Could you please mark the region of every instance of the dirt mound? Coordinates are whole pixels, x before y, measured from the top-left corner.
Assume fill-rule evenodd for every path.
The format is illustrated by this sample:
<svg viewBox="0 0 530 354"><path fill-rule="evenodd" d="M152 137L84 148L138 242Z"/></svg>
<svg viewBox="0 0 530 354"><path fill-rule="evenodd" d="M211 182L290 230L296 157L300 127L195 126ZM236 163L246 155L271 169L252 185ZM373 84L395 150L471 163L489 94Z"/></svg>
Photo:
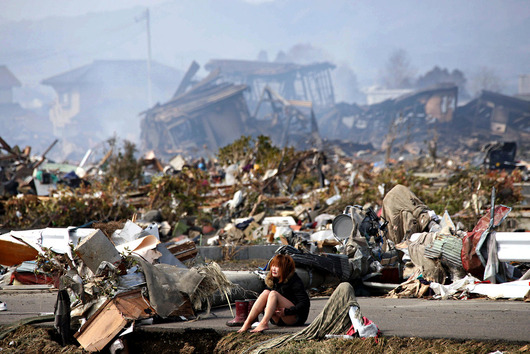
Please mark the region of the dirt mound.
<svg viewBox="0 0 530 354"><path fill-rule="evenodd" d="M41 353L45 354L52 353L62 353L77 354L88 353L78 346L71 344L64 347L57 342L61 339L54 330L34 327L28 325L24 325L12 332L0 341L0 351L3 353Z"/></svg>
<svg viewBox="0 0 530 354"><path fill-rule="evenodd" d="M504 354L513 353L530 353L530 344L507 343L496 341L462 341L442 339L425 339L413 337L409 338L389 337L382 337L377 339L371 338L365 339L357 338L349 340L339 339L331 339L320 341L309 341L291 342L286 345L267 353L311 353L334 354L342 352L359 353L452 353L491 353L499 351ZM260 343L274 337L270 335L246 333L242 334L232 333L220 339L213 353L239 353L251 350Z"/></svg>
<svg viewBox="0 0 530 354"><path fill-rule="evenodd" d="M513 343L497 341L463 341L443 339L434 339L387 337L364 339L357 338L352 340L336 339L331 339L320 341L309 341L291 342L280 348L271 350L267 353L311 353L334 354L341 352L364 353L468 353L485 354L499 352L504 354L517 353L530 353L530 343ZM219 339L218 335L196 331L190 331L184 335L173 333L160 334L141 332L136 334L132 337L124 337L128 348L136 348L131 352L182 353L240 353L252 350L265 341L277 337L277 335L264 333L242 333L232 332ZM64 347L59 344L60 339L53 329L47 329L25 325L12 332L0 341L0 353L57 353L80 354L88 353L74 343Z"/></svg>

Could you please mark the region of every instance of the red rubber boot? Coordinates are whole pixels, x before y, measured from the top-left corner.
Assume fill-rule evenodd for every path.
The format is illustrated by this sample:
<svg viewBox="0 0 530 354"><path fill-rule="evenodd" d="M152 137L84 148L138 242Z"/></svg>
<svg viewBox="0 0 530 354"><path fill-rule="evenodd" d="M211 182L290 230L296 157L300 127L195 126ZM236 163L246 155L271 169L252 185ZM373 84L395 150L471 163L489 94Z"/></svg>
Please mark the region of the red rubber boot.
<svg viewBox="0 0 530 354"><path fill-rule="evenodd" d="M236 309L236 314L235 318L231 320L226 322L226 325L230 327L241 326L243 325L248 316L248 301L246 300L237 300L235 301Z"/></svg>
<svg viewBox="0 0 530 354"><path fill-rule="evenodd" d="M250 315L251 310L256 300L254 299L247 299L244 301L248 301L248 314Z"/></svg>

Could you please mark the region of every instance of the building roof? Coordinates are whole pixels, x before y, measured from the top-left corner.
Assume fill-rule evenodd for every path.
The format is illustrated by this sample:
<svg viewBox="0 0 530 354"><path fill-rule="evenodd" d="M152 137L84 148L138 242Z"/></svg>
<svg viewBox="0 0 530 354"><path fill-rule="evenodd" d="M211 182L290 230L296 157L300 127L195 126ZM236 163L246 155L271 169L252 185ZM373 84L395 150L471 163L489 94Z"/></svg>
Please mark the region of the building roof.
<svg viewBox="0 0 530 354"><path fill-rule="evenodd" d="M494 92L485 90L483 90L480 95L479 99L483 101L489 101L494 103L500 105L525 112L530 112L530 102L526 100L517 97L509 96Z"/></svg>
<svg viewBox="0 0 530 354"><path fill-rule="evenodd" d="M454 95L456 97L458 93L458 86L451 84L439 84L434 86L422 89L397 97L395 100L396 103L402 103L407 104L417 99L422 96L429 96L435 94L446 93Z"/></svg>
<svg viewBox="0 0 530 354"><path fill-rule="evenodd" d="M4 88L19 87L21 86L21 83L5 65L0 65L0 87Z"/></svg>
<svg viewBox="0 0 530 354"><path fill-rule="evenodd" d="M245 85L237 85L226 83L222 84L205 86L199 90L196 90L188 92L176 99L173 99L167 103L162 105L158 105L146 112L149 115L158 121L169 121L184 116L190 116L195 112L217 103L225 100L231 97L241 93L248 87Z"/></svg>
<svg viewBox="0 0 530 354"><path fill-rule="evenodd" d="M134 82L147 79L147 62L144 60L97 60L92 63L54 76L43 80L42 84L51 86L76 84L85 83L98 83L111 81L114 82ZM176 85L181 75L179 71L168 66L155 62L151 62L151 76L153 83L160 82L170 82Z"/></svg>
<svg viewBox="0 0 530 354"><path fill-rule="evenodd" d="M333 64L326 62L303 65L292 63L283 63L267 62L238 60L222 60L212 59L205 65L205 69L211 71L219 68L222 73L230 75L251 76L274 76L300 71L304 72L319 71L336 68Z"/></svg>
<svg viewBox="0 0 530 354"><path fill-rule="evenodd" d="M434 94L446 93L452 95L456 97L458 93L458 86L451 84L440 84L438 85L418 90L408 93L404 94L392 99L387 99L383 101L369 105L369 107L373 108L388 109L397 105L404 106L413 103L421 97L426 96L430 96Z"/></svg>

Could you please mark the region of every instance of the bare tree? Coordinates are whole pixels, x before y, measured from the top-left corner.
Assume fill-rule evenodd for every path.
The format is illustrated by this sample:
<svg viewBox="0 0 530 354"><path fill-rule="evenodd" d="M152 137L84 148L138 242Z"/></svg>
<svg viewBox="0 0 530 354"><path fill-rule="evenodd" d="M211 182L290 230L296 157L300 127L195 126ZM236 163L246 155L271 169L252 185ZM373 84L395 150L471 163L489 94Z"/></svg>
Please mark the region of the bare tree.
<svg viewBox="0 0 530 354"><path fill-rule="evenodd" d="M268 62L269 60L267 51L263 50L262 50L258 53L257 60L263 62Z"/></svg>
<svg viewBox="0 0 530 354"><path fill-rule="evenodd" d="M332 71L332 77L334 85L336 101L339 102L365 102L366 98L364 94L360 91L358 83L357 77L354 72L349 65L345 63L342 63L337 65L336 69Z"/></svg>
<svg viewBox="0 0 530 354"><path fill-rule="evenodd" d="M397 49L391 54L381 75L381 82L386 88L393 89L411 88L414 81L415 71L412 67L408 53L403 49Z"/></svg>
<svg viewBox="0 0 530 354"><path fill-rule="evenodd" d="M437 85L438 84L445 84L449 83L454 84L458 86L458 91L459 97L465 98L469 98L469 94L466 88L467 80L464 74L461 70L455 69L451 72L446 68L442 68L435 66L434 68L424 74L419 76L416 82L416 88L421 89Z"/></svg>

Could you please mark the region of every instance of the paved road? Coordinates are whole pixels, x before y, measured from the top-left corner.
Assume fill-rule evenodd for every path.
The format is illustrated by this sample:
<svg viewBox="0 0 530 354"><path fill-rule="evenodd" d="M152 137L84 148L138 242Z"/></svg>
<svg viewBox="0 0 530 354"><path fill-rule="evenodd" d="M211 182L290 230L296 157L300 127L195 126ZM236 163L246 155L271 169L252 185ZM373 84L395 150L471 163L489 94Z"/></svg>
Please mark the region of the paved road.
<svg viewBox="0 0 530 354"><path fill-rule="evenodd" d="M530 303L519 301L489 300L435 300L413 299L389 299L378 297L360 297L358 300L364 315L375 322L385 336L490 340L499 340L530 343ZM45 291L17 292L8 292L0 291L0 300L7 303L8 311L0 312L0 324L5 324L25 318L53 312L56 292ZM179 332L205 329L223 332L235 331L235 328L227 327L225 323L232 318L229 308L226 306L212 309L211 315L207 318L191 322L176 322L141 326L141 331L152 332ZM320 312L329 298L312 298L312 305L308 322L309 324ZM303 327L276 327L271 325L271 333L297 332Z"/></svg>
<svg viewBox="0 0 530 354"><path fill-rule="evenodd" d="M36 290L30 291L0 291L0 301L7 303L7 311L0 311L0 325L18 321L25 318L30 317L53 314L55 302L57 295L57 291L40 291Z"/></svg>

